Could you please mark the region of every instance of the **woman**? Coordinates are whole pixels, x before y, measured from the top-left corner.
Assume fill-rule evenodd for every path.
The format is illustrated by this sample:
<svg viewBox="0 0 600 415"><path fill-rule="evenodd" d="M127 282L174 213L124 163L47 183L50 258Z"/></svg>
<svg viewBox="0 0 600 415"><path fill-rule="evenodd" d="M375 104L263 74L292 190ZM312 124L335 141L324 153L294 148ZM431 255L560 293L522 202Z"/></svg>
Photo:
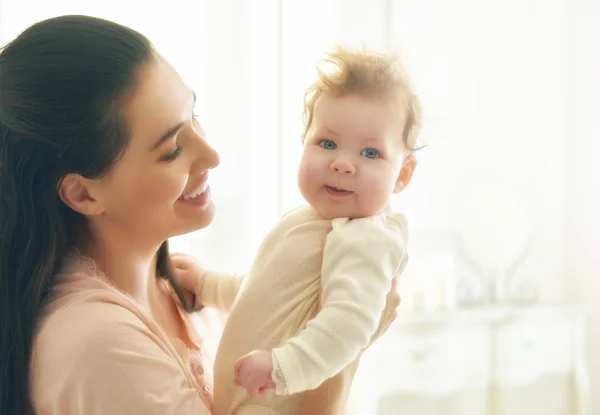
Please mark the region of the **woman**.
<svg viewBox="0 0 600 415"><path fill-rule="evenodd" d="M205 142L205 133L192 113L195 95L141 33L105 20L82 16L64 16L39 22L23 32L0 52L0 323L0 414L211 414L210 364L199 336L188 322L186 294L176 282L165 241L169 238L209 226L215 213L207 184L208 172L219 164L218 154ZM316 413L317 408L340 408L345 397L327 397L327 384L306 396L304 413ZM391 292L378 334L382 333L393 319L398 297ZM355 364L328 383L342 382L349 387Z"/></svg>

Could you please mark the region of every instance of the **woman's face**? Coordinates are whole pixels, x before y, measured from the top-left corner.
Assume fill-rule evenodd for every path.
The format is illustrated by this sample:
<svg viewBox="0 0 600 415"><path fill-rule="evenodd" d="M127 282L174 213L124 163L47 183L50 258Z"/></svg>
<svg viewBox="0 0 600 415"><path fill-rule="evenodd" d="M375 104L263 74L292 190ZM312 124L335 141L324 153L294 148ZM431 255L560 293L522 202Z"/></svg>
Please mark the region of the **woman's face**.
<svg viewBox="0 0 600 415"><path fill-rule="evenodd" d="M208 185L209 171L219 165L219 156L206 141L206 135L202 127L193 115L195 96L169 64L160 57L140 71L137 88L125 103L125 119L130 129L130 141L122 157L105 177L94 181L93 188L95 197L102 208L99 214L88 216L92 230L110 238L119 237L122 241L160 243L168 238L203 228L210 224L215 214L215 207L211 200L210 189Z"/></svg>

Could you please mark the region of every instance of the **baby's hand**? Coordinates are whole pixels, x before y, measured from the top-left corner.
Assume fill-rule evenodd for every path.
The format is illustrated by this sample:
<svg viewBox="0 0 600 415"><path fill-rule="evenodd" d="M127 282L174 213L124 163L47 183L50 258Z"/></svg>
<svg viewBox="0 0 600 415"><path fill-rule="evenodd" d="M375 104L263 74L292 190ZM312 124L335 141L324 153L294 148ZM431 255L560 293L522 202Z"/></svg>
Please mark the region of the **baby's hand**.
<svg viewBox="0 0 600 415"><path fill-rule="evenodd" d="M171 257L172 263L175 269L175 278L181 287L189 296L190 301L195 298L195 303L192 308L197 308L201 303L201 298L196 298L197 294L201 292L204 279L205 270L199 262L192 256L184 254L172 254Z"/></svg>
<svg viewBox="0 0 600 415"><path fill-rule="evenodd" d="M273 364L272 353L267 351L258 350L250 353L240 358L234 368L235 377L234 383L245 388L250 396L256 396L262 394L267 389L274 389L275 385L272 379Z"/></svg>

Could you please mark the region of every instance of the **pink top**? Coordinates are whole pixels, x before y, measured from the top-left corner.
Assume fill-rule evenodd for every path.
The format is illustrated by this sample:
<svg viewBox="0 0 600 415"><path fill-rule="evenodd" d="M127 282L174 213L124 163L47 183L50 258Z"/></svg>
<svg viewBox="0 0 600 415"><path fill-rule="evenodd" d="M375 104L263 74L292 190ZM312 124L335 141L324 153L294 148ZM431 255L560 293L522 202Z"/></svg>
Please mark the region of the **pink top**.
<svg viewBox="0 0 600 415"><path fill-rule="evenodd" d="M182 340L169 338L153 319L129 296L116 288L95 267L91 260L71 255L55 279L55 284L46 301L34 343L32 359L31 384L32 399L37 415L129 415L133 414L156 415L183 414L210 415L212 406L212 363L217 343L209 344L200 340L195 330L202 332L205 339L219 339L221 323L217 312L207 310L195 315L179 311L194 344L190 349ZM164 289L171 290L165 280Z"/></svg>

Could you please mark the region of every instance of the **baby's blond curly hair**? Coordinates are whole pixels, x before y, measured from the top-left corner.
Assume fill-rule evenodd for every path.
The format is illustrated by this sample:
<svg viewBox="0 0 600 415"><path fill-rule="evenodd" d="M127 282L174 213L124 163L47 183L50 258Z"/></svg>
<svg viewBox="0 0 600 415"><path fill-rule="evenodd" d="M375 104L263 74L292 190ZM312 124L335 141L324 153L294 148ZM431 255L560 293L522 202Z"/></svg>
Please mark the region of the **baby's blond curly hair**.
<svg viewBox="0 0 600 415"><path fill-rule="evenodd" d="M418 150L418 137L421 121L421 110L420 103L413 91L408 78L396 57L363 51L353 51L338 47L326 55L317 67L318 79L306 92L304 102L304 135L305 137L312 123L316 101L323 94L338 97L352 94L356 94L371 98L381 99L391 103L399 103L405 122L402 134L402 139L407 149L413 151Z"/></svg>

